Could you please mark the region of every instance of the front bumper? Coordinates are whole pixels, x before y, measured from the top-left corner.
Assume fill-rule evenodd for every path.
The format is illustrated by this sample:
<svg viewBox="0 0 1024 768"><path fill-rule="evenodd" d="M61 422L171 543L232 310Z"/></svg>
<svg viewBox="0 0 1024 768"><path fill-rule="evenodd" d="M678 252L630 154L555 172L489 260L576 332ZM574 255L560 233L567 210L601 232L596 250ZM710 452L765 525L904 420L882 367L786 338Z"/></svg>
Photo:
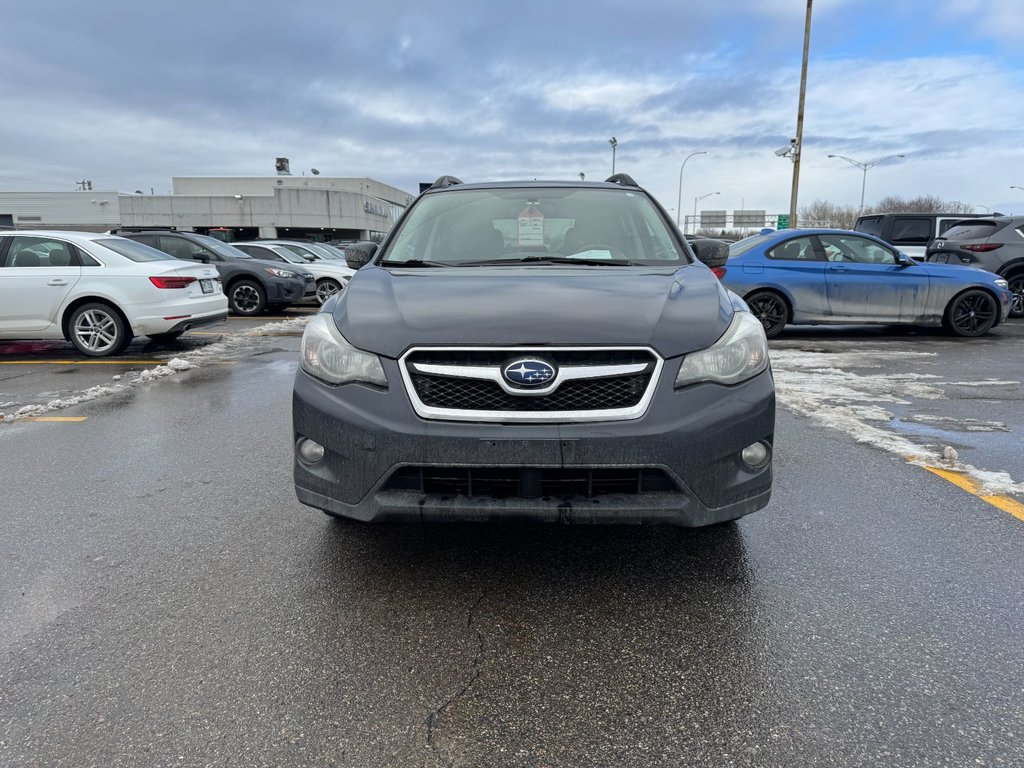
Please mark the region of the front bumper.
<svg viewBox="0 0 1024 768"><path fill-rule="evenodd" d="M271 276L266 279L268 303L284 305L295 303L304 300L307 296L308 289L305 279L300 277L290 278L280 278ZM315 282L314 280L310 295L315 297Z"/></svg>
<svg viewBox="0 0 1024 768"><path fill-rule="evenodd" d="M358 384L328 386L298 370L293 393L293 440L311 439L325 447L325 457L313 466L294 458L294 482L299 501L330 513L366 521L394 519L451 520L520 517L579 522L659 522L696 527L734 519L762 508L769 502L772 480L771 460L755 470L740 461L739 451L758 440L772 446L775 414L774 389L770 370L733 387L701 383L676 392L672 387L679 361L665 365L653 399L644 417L628 421L575 424L486 424L425 420L414 414L394 360L382 360L391 386L386 392ZM637 493L549 495L437 493L399 487L394 478L411 466L469 469L520 468L531 474L597 469L639 469L654 471L671 480L674 489Z"/></svg>

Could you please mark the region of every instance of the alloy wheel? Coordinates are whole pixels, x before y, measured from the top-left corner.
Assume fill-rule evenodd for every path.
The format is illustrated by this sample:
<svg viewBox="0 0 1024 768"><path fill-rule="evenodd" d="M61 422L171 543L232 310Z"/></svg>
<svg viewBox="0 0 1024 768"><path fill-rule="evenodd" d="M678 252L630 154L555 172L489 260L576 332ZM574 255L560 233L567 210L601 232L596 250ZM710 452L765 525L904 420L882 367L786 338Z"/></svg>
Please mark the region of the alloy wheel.
<svg viewBox="0 0 1024 768"><path fill-rule="evenodd" d="M950 312L950 325L957 334L963 336L979 336L988 331L995 324L997 308L995 301L991 296L980 291L972 291L957 299Z"/></svg>
<svg viewBox="0 0 1024 768"><path fill-rule="evenodd" d="M786 323L788 313L784 302L778 297L770 293L762 293L750 297L747 302L752 314L760 320L765 330L766 335L770 338L779 335Z"/></svg>
<svg viewBox="0 0 1024 768"><path fill-rule="evenodd" d="M114 348L119 343L119 328L116 319L108 312L98 309L91 309L82 313L76 318L73 329L73 334L82 347L93 353L101 354Z"/></svg>
<svg viewBox="0 0 1024 768"><path fill-rule="evenodd" d="M232 295L234 305L239 313L252 313L256 311L260 304L260 297L258 292L253 286L246 284L242 284L235 288Z"/></svg>
<svg viewBox="0 0 1024 768"><path fill-rule="evenodd" d="M1010 316L1018 317L1024 316L1024 274L1019 274L1009 279L1009 290L1011 294Z"/></svg>
<svg viewBox="0 0 1024 768"><path fill-rule="evenodd" d="M342 290L343 286L333 280L326 279L317 284L316 293L316 297L319 304L325 303L329 298Z"/></svg>

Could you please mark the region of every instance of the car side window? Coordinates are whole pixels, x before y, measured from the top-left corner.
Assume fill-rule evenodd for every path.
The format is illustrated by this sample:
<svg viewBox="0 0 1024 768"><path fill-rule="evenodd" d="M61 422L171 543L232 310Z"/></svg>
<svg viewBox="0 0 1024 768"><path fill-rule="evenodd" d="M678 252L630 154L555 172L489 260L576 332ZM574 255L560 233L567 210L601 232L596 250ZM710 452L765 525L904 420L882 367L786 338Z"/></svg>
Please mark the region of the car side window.
<svg viewBox="0 0 1024 768"><path fill-rule="evenodd" d="M34 236L15 236L11 238L2 267L6 268L61 267L73 266L74 262L74 247L67 243L49 238Z"/></svg>
<svg viewBox="0 0 1024 768"><path fill-rule="evenodd" d="M931 219L919 217L894 218L890 241L899 244L923 244L929 242L932 238L933 224Z"/></svg>
<svg viewBox="0 0 1024 768"><path fill-rule="evenodd" d="M767 251L766 255L769 259L787 261L815 261L820 260L811 237L805 237L792 238L777 245Z"/></svg>
<svg viewBox="0 0 1024 768"><path fill-rule="evenodd" d="M204 255L211 262L221 261L219 257L200 245L184 238L160 235L160 249L176 258L185 260L200 261L198 255Z"/></svg>
<svg viewBox="0 0 1024 768"><path fill-rule="evenodd" d="M871 264L896 264L897 260L895 252L872 240L851 235L832 235L818 235L826 255L827 260L831 262L847 262Z"/></svg>
<svg viewBox="0 0 1024 768"><path fill-rule="evenodd" d="M75 254L78 260L78 264L84 267L101 267L102 264L82 249L76 246L72 246Z"/></svg>

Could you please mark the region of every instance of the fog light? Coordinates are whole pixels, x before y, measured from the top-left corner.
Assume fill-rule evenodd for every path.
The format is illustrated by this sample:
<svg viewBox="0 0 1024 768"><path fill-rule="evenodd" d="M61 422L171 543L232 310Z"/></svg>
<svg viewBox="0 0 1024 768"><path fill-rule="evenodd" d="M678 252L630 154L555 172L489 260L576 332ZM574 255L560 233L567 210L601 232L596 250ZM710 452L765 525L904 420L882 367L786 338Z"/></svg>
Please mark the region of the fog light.
<svg viewBox="0 0 1024 768"><path fill-rule="evenodd" d="M765 443L758 441L744 448L741 452L741 458L744 463L752 468L758 468L766 463L769 455L769 451L768 447Z"/></svg>
<svg viewBox="0 0 1024 768"><path fill-rule="evenodd" d="M325 451L323 446L307 438L304 438L299 441L297 448L300 457L304 461L310 464L314 464L323 459Z"/></svg>

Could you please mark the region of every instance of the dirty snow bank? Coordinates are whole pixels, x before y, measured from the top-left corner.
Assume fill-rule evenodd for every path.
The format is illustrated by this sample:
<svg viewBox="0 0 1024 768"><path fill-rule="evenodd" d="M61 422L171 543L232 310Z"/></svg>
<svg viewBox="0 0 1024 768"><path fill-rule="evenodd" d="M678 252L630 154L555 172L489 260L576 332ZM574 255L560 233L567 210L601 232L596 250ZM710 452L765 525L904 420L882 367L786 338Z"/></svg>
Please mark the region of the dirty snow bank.
<svg viewBox="0 0 1024 768"><path fill-rule="evenodd" d="M244 356L256 344L264 343L258 337L290 331L301 331L311 316L270 323L230 336L226 336L216 342L180 355L159 366L112 376L112 384L94 386L62 398L51 400L44 404L23 405L12 413L0 413L0 422L11 422L34 417L94 400L128 391L140 385L147 384L178 373L194 369L211 362ZM4 403L4 407L11 407L17 403Z"/></svg>

